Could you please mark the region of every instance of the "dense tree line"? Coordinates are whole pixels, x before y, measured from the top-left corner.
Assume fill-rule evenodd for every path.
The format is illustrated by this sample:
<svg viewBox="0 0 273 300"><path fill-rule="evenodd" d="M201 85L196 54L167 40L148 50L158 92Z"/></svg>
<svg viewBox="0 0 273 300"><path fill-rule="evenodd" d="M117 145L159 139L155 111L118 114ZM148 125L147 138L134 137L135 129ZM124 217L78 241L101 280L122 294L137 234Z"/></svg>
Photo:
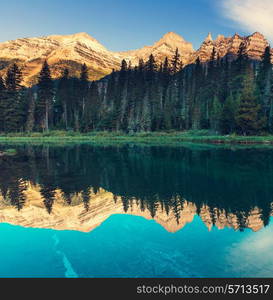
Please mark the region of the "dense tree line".
<svg viewBox="0 0 273 300"><path fill-rule="evenodd" d="M86 132L96 130L119 131L131 132L171 130L207 129L220 134L228 134L235 133L245 135L251 135L267 133L273 133L273 76L270 52L270 47L266 48L261 61L254 61L248 58L245 46L242 42L237 57L229 55L219 59L214 48L208 63L201 63L198 57L195 63L183 68L178 50L172 59L166 58L159 66L152 54L147 62L140 60L138 66L133 67L123 59L120 71L113 71L112 74L99 81L93 82L88 81L88 70L86 64L82 66L80 78L69 77L69 69L64 69L61 79L52 80L48 63L44 63L36 86L29 88L22 87L22 74L16 64L11 67L4 78L0 78L0 131L4 132L21 131L47 131L51 129L60 129Z"/></svg>
<svg viewBox="0 0 273 300"><path fill-rule="evenodd" d="M176 70L176 55L170 63L166 60L162 66L157 66L152 56L143 68L142 62L139 67L132 69L123 63L121 71L110 76L104 99L104 113L101 123L102 129L111 130L140 131L207 129L217 133L226 134L236 133L243 135L261 134L268 132L272 133L273 93L273 77L270 53L270 47L266 48L261 62L254 61L248 58L244 44L242 44L237 57L227 56L223 58L217 57L214 49L209 63L201 63L198 57L195 63L182 69ZM119 108L118 115L113 113Z"/></svg>
<svg viewBox="0 0 273 300"><path fill-rule="evenodd" d="M167 213L173 212L179 222L185 201L194 203L199 213L204 205L211 208L211 219L216 221L221 212L235 215L242 229L247 226L246 221L252 210L257 208L265 226L269 221L272 214L273 172L273 158L271 150L262 149L254 151L250 149L239 149L235 151L217 148L205 150L195 150L185 147L139 147L135 146L115 147L94 147L89 145L63 146L54 147L46 145L40 146L33 146L29 145L17 146L17 155L12 156L0 157L0 197L5 205L11 205L20 211L27 203L25 192L29 183L40 186L41 202L48 213L52 213L57 201L60 205L60 198L57 190L62 192L63 205L80 205L87 210L92 205L93 197L102 189L111 192L116 197L121 197L124 211L130 211L131 206L137 203L141 209L149 212L152 217L163 211Z"/></svg>

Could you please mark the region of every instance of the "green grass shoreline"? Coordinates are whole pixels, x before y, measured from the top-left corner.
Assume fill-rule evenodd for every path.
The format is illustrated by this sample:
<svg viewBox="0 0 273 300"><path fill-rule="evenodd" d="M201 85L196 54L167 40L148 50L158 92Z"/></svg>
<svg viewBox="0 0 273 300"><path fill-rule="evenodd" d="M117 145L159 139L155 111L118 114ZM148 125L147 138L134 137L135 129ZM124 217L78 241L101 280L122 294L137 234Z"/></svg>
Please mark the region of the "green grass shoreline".
<svg viewBox="0 0 273 300"><path fill-rule="evenodd" d="M64 131L53 131L45 133L17 133L0 135L0 143L58 143L92 143L105 144L128 143L159 144L181 144L185 143L210 144L219 145L223 144L240 145L273 145L273 135L263 136L243 136L229 135L225 136L215 135L211 135L207 130L201 130L197 131L175 132L147 132L131 134L127 134L120 132L92 132L84 134L71 131L66 132Z"/></svg>

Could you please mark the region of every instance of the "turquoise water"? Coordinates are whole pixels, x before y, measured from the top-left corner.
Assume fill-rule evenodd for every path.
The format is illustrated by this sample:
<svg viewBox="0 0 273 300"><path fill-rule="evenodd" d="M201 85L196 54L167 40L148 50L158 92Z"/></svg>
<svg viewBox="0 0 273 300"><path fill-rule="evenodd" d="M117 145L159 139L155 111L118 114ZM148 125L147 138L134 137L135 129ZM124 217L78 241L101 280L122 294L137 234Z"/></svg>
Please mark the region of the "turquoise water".
<svg viewBox="0 0 273 300"><path fill-rule="evenodd" d="M269 149L240 149L169 147L95 147L90 145L53 147L24 145L17 147L17 155L0 158L0 277L170 277L273 277L273 227L272 218L273 186L273 151ZM74 223L75 231L69 230ZM2 146L3 150L12 146Z"/></svg>
<svg viewBox="0 0 273 300"><path fill-rule="evenodd" d="M214 228L210 233L199 218L195 217L194 221L178 232L170 233L153 221L148 221L140 217L119 215L114 215L93 231L89 233L83 233L72 231L58 231L42 229L32 229L4 224L0 224L0 255L1 277L66 277L70 278L81 277L268 277L272 276L273 264L273 242L272 238L273 227L270 226L254 234L251 230L236 232L231 229L218 230Z"/></svg>

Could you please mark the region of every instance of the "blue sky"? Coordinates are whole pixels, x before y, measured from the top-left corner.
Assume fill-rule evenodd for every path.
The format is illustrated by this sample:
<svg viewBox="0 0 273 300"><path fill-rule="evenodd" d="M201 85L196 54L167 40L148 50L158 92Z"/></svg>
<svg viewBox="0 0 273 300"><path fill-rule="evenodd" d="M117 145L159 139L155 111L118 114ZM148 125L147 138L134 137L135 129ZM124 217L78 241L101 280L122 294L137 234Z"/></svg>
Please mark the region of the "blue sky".
<svg viewBox="0 0 273 300"><path fill-rule="evenodd" d="M115 51L133 49L152 44L167 32L173 31L181 35L188 41L192 42L196 49L210 31L215 38L218 34L232 35L236 32L243 34L247 34L257 31L262 31L273 42L273 0L267 0L146 0L46 0L0 0L1 7L0 28L0 41L4 41L24 37L42 36L53 34L70 34L78 32L86 32L97 39L109 49Z"/></svg>

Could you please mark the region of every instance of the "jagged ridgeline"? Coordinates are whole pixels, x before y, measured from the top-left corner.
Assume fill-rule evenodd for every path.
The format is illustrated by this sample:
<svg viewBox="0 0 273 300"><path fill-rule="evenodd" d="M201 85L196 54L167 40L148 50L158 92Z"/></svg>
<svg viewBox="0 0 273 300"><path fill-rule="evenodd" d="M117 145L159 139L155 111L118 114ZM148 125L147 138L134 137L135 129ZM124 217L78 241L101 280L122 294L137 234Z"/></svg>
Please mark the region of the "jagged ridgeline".
<svg viewBox="0 0 273 300"><path fill-rule="evenodd" d="M21 85L24 75L15 63L10 67L3 79L0 79L0 131L4 132L33 131L45 131L55 129L73 130L84 132L105 130L110 131L123 131L127 133L143 131L206 129L219 134L259 135L273 132L273 86L271 56L271 49L267 42L257 33L247 38L240 38L237 34L232 38L219 37L213 42L210 34L199 50L184 64L181 53L178 48L172 57L159 60L152 53L147 60L140 59L137 65L130 63L127 59L122 59L120 71L115 70L109 75L97 81L89 81L88 67L84 63L81 68L80 77L73 77L67 67L58 71L62 74L60 78L53 81L49 64L45 61L38 78L38 83L32 87L26 88ZM255 44L253 40L263 41Z"/></svg>
<svg viewBox="0 0 273 300"><path fill-rule="evenodd" d="M131 209L136 206L142 211L154 218L160 212L175 215L178 222L187 202L196 208L193 210L200 214L204 208L210 213L212 222L219 219L219 215L233 216L241 229L247 227L247 219L256 211L255 215L262 220L263 225L267 225L272 214L272 202L273 158L271 149L238 149L234 151L219 148L195 149L184 147L139 147L135 146L117 147L94 147L89 145L63 146L54 147L25 145L16 147L18 153L12 156L0 157L0 209L11 206L20 211L34 203L39 207L43 208L50 214L60 206L81 207L79 214L92 207L94 211L98 209L95 198L103 190L113 194L101 199L104 207L106 201L111 196L110 202L114 207L115 199L122 201L123 211L130 213Z"/></svg>

